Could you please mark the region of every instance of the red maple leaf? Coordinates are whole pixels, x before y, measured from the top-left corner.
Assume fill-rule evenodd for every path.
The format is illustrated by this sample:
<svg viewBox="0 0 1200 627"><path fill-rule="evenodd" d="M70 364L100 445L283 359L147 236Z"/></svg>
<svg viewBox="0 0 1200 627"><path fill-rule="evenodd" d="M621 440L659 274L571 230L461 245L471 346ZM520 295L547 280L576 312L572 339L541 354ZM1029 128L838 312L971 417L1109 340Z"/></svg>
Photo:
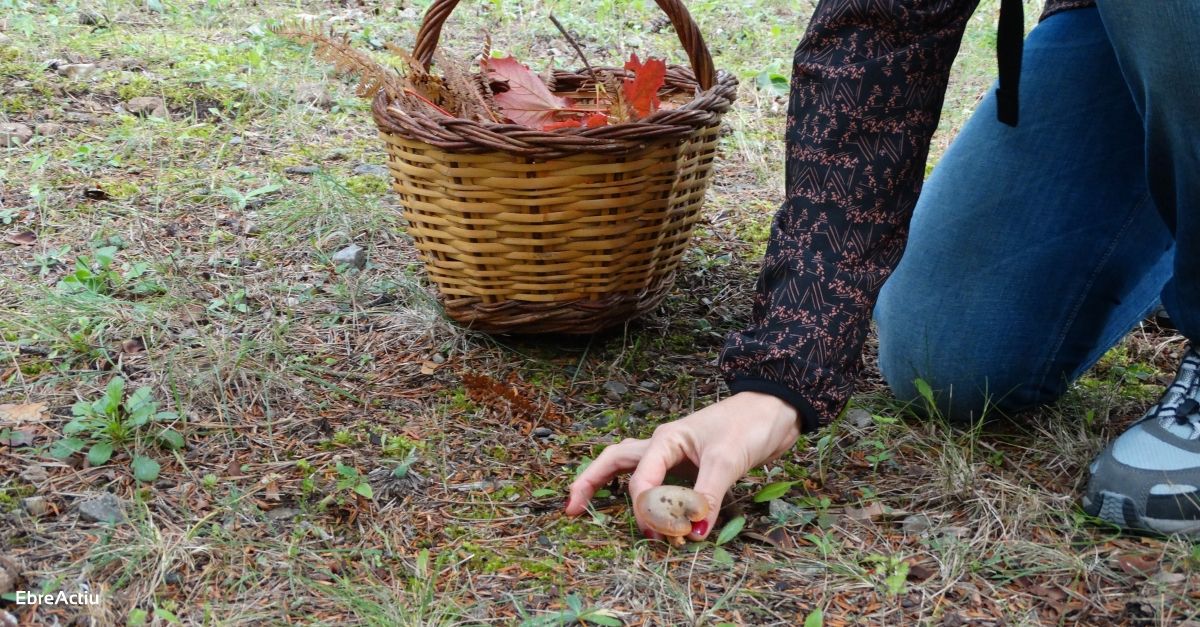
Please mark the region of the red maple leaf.
<svg viewBox="0 0 1200 627"><path fill-rule="evenodd" d="M608 125L608 116L602 113L595 113L579 118L571 118L563 120L550 122L542 126L543 130L551 131L563 128L576 128L580 127L593 128Z"/></svg>
<svg viewBox="0 0 1200 627"><path fill-rule="evenodd" d="M553 94L543 82L526 66L510 56L502 59L484 59L483 64L490 80L507 82L509 90L494 95L495 101L501 112L515 123L534 128L541 128L550 123L557 112L572 105L568 99Z"/></svg>
<svg viewBox="0 0 1200 627"><path fill-rule="evenodd" d="M663 86L665 79L666 65L664 60L650 57L643 64L634 52L629 61L625 62L624 68L634 72L634 78L625 78L622 82L622 87L624 98L638 118L646 117L658 109L661 103L658 97L658 91Z"/></svg>

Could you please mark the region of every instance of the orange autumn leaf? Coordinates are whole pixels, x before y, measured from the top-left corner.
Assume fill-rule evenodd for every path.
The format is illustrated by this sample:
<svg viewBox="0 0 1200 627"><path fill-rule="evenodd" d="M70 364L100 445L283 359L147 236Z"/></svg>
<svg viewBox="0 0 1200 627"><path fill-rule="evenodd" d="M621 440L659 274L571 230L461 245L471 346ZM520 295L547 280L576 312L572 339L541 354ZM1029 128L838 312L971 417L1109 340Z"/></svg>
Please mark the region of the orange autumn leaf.
<svg viewBox="0 0 1200 627"><path fill-rule="evenodd" d="M664 60L650 57L642 64L635 52L624 66L626 70L634 71L633 79L628 78L622 79L622 88L625 99L638 117L646 117L659 109L661 103L658 97L658 91L663 86L665 79L666 65Z"/></svg>
<svg viewBox="0 0 1200 627"><path fill-rule="evenodd" d="M510 56L502 59L484 59L482 63L490 80L507 83L509 90L495 94L494 99L501 112L515 123L534 128L541 128L551 122L556 113L571 106L571 102L566 98L555 95L528 67Z"/></svg>
<svg viewBox="0 0 1200 627"><path fill-rule="evenodd" d="M565 128L576 128L580 127L593 128L608 125L608 116L602 113L594 113L581 118L574 118L546 123L542 129L549 131Z"/></svg>

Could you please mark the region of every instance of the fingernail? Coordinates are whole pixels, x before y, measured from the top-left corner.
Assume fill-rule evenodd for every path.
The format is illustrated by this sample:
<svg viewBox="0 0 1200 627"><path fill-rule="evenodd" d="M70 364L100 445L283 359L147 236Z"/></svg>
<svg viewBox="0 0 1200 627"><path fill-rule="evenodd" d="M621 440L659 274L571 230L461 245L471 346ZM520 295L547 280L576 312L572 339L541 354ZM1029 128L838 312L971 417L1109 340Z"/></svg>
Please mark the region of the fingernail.
<svg viewBox="0 0 1200 627"><path fill-rule="evenodd" d="M708 532L709 528L709 524L707 519L696 522L694 522L692 526L692 533L697 536L702 537Z"/></svg>

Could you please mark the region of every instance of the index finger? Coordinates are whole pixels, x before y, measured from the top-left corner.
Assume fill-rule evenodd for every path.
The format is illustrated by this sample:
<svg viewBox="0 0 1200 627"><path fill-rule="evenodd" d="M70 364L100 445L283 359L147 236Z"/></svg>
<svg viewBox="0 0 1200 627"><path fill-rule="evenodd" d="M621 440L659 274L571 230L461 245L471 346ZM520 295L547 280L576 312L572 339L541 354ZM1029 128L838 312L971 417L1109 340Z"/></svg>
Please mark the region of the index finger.
<svg viewBox="0 0 1200 627"><path fill-rule="evenodd" d="M650 440L640 462L630 478L628 489L632 500L635 504L639 495L644 491L661 485L666 476L668 470L682 462L685 456L682 448L668 438L655 437Z"/></svg>
<svg viewBox="0 0 1200 627"><path fill-rule="evenodd" d="M566 508L566 515L575 516L584 512L588 503L595 492L614 478L618 473L630 470L636 467L646 448L647 441L629 438L619 443L606 447L573 482L570 488L570 495Z"/></svg>

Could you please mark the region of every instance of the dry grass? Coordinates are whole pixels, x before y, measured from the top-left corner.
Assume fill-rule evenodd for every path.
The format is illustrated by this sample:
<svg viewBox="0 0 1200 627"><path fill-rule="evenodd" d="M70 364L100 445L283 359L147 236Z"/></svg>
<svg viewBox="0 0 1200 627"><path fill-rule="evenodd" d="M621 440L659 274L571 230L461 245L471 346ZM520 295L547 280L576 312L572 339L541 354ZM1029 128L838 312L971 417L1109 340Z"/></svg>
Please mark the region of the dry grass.
<svg viewBox="0 0 1200 627"><path fill-rule="evenodd" d="M0 403L44 403L45 411L1 427L32 441L0 448L0 547L20 568L19 590L100 590L99 607L0 605L26 624L136 623L231 624L654 624L795 625L820 608L827 624L1176 624L1200 613L1200 551L1182 541L1123 536L1084 517L1076 505L1089 458L1158 395L1182 341L1152 326L1135 332L1059 404L1025 420L965 431L914 418L874 382L855 401L876 418L811 434L788 456L737 485L734 510L748 521L738 538L676 551L637 538L620 485L578 521L561 517L562 496L579 464L621 437L641 435L724 394L712 363L727 331L743 323L769 219L780 198L783 101L752 86L759 71L785 70L812 4L690 1L721 66L744 80L701 231L674 293L658 313L605 336L579 340L486 337L444 320L382 177L355 168L384 161L364 103L304 51L265 33L266 19L297 16L290 2L82 2L105 19L82 26L75 5L0 0L0 121L63 123L65 133L0 152L0 236L33 231L33 246L0 245ZM544 15L551 9L579 36L594 63L640 51L679 53L649 2L605 0L584 16L573 3L496 1L461 5L448 46L476 50L478 27L488 28L498 50L574 66L570 51ZM105 464L49 457L78 400L95 401L115 376L149 389L187 445L173 452L141 429ZM419 7L383 2L379 11L320 1L304 5L320 22L332 22L365 51L388 40L411 46ZM998 3L988 0L971 24L936 144L939 152L992 77L989 29ZM55 286L81 256L118 246L112 279L97 295L70 294ZM111 526L80 519L78 503L100 491L120 497L128 520ZM136 96L161 96L172 111L170 121L127 116L114 107ZM101 65L94 80L71 80L45 68L52 58ZM335 266L329 257L351 241L369 250L362 272ZM751 499L761 485L785 479L802 482L773 507ZM157 480L139 483L130 472L132 454L152 456L162 467ZM329 102L298 102L297 86L311 81L328 87ZM48 511L34 517L21 504L28 496L42 497ZM628 386L623 395L604 388L612 380Z"/></svg>

